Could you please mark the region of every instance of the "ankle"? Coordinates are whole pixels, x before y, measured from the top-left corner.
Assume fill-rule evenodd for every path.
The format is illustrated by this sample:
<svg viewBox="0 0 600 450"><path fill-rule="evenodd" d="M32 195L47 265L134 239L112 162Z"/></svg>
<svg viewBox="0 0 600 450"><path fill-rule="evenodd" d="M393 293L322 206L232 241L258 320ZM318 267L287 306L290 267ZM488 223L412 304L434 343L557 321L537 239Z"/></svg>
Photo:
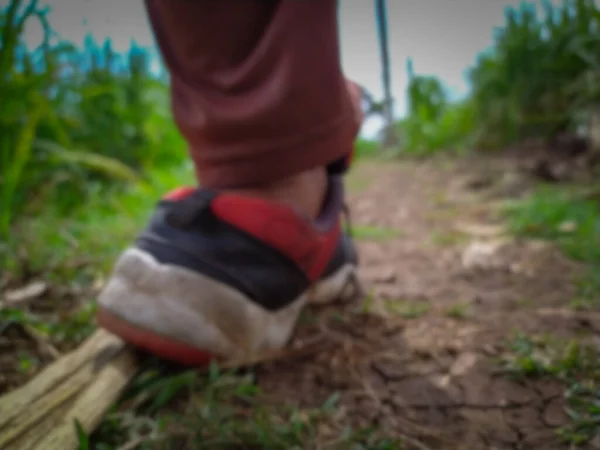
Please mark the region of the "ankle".
<svg viewBox="0 0 600 450"><path fill-rule="evenodd" d="M321 209L327 189L327 173L325 167L321 167L303 172L276 182L263 185L252 186L231 190L234 192L280 202L288 204L298 209L312 217L317 217Z"/></svg>

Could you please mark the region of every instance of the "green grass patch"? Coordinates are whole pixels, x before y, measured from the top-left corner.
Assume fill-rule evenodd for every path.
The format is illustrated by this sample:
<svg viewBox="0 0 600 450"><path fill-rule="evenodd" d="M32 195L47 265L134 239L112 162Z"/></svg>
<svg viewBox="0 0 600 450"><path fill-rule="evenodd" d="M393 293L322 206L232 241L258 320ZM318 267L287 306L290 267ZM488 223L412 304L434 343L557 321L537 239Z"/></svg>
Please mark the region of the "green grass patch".
<svg viewBox="0 0 600 450"><path fill-rule="evenodd" d="M467 302L459 302L447 308L445 311L446 316L456 319L465 319L471 314L472 310L472 305Z"/></svg>
<svg viewBox="0 0 600 450"><path fill-rule="evenodd" d="M119 404L115 406L99 429L91 436L85 438L98 450L107 450L117 448L125 443L138 443L136 448L162 450L175 448L198 449L268 449L277 450L319 448L344 449L348 448L382 450L401 449L403 443L385 438L375 429L353 429L340 422L339 405L340 395L334 392L324 403L312 408L300 408L275 402L256 385L254 373L242 374L222 371L214 364L204 376L192 371L169 374L163 370L149 369L139 376Z"/></svg>
<svg viewBox="0 0 600 450"><path fill-rule="evenodd" d="M360 138L355 141L354 155L356 159L371 158L380 156L382 152L380 144L377 141Z"/></svg>
<svg viewBox="0 0 600 450"><path fill-rule="evenodd" d="M600 209L597 202L578 198L573 188L546 186L542 186L536 192L526 199L507 206L506 211L509 221L510 230L519 236L534 237L556 241L567 255L572 258L580 261L600 264L600 245L594 245L600 243Z"/></svg>
<svg viewBox="0 0 600 450"><path fill-rule="evenodd" d="M567 404L565 412L570 419L570 424L557 430L562 439L569 444L577 446L585 444L600 433L600 361L596 346L574 339L567 340L557 339L549 335L529 336L518 332L513 339L508 343L509 355L502 359L503 370L518 378L531 378L550 377L561 381L565 387L564 396Z"/></svg>
<svg viewBox="0 0 600 450"><path fill-rule="evenodd" d="M468 241L468 237L463 233L457 231L447 230L437 230L432 233L430 238L433 245L440 247L450 247L462 244Z"/></svg>
<svg viewBox="0 0 600 450"><path fill-rule="evenodd" d="M363 175L361 173L357 173L356 166L350 170L345 180L345 189L350 193L360 193L367 189L371 185L371 180L367 178Z"/></svg>
<svg viewBox="0 0 600 450"><path fill-rule="evenodd" d="M169 170L162 169L148 172L145 182L132 184L125 188L111 190L107 188L95 189L91 185L87 195L86 204L78 208L66 217L49 204L36 216L23 216L13 227L10 240L2 249L8 271L18 271L22 263L18 255L24 255L28 272L45 272L54 267L53 274L72 281L80 275L79 263L97 271L105 272L109 269L118 253L131 241L142 228L152 212L156 203L165 192L180 185L195 183L193 168L187 163Z"/></svg>
<svg viewBox="0 0 600 450"><path fill-rule="evenodd" d="M393 314L398 315L406 319L416 319L423 316L429 312L431 307L429 303L421 302L416 302L400 300L387 300L385 303L385 307L389 312Z"/></svg>
<svg viewBox="0 0 600 450"><path fill-rule="evenodd" d="M600 211L599 204L583 195L581 187L567 186L541 186L530 196L507 206L503 212L508 221L509 228L516 236L543 239L555 242L567 257L585 264L587 268L579 275L577 295L567 303L572 309L585 310L597 308L600 291ZM534 337L518 334L510 344L511 354L504 362L504 368L513 375L532 378L550 377L563 381L567 403L566 413L571 420L569 425L558 430L561 437L575 448L579 448L600 434L600 363L596 347L580 339L559 340L547 335Z"/></svg>
<svg viewBox="0 0 600 450"><path fill-rule="evenodd" d="M194 183L194 173L191 165L187 164L167 170L163 169L149 172L145 182L132 184L126 188L89 190L87 194L87 204L76 209L66 217L50 203L36 216L22 216L12 229L11 238L0 250L0 256L5 263L6 271L18 285L21 278L43 279L50 287L50 293L43 298L47 308L39 308L35 299L31 309L5 308L0 310L0 323L27 325L50 339L52 343L61 348L68 348L80 342L93 332L96 307L90 286L103 279L110 270L118 254L128 245L145 225L156 203L165 192L182 184ZM67 291L76 301L65 300L60 294L54 291Z"/></svg>
<svg viewBox="0 0 600 450"><path fill-rule="evenodd" d="M400 236L400 232L395 229L364 225L354 225L352 228L352 235L355 239L360 240L386 240L394 238Z"/></svg>
<svg viewBox="0 0 600 450"><path fill-rule="evenodd" d="M338 406L339 394L334 394L320 406L300 409L271 398L258 387L252 373L221 372L215 365L205 374L164 369L163 363L152 360L136 378L124 396L111 410L97 431L89 437L79 429L80 447L101 450L121 448L151 449L218 449L231 448L284 450L312 448L389 450L402 448L402 442L387 439L376 429L354 429L347 424ZM11 271L17 276L21 270L45 280L52 286L87 286L99 277L105 277L117 256L131 241L144 226L156 203L165 192L179 185L194 183L194 173L190 164L149 172L144 183L131 184L127 189L89 190L86 204L65 218L50 204L34 217L22 216L14 226L13 235L19 237L8 242L3 250ZM24 309L11 308L0 310L0 325L19 323L33 328L54 343L78 343L94 330L93 319L96 307L92 297L71 310L38 314ZM20 357L20 371L26 375L39 369L34 355L23 353ZM390 235L388 230L359 227L359 234L376 239Z"/></svg>
<svg viewBox="0 0 600 450"><path fill-rule="evenodd" d="M509 204L503 212L508 220L509 230L517 236L538 238L556 242L565 255L573 259L587 264L588 269L577 281L579 287L577 296L571 302L571 306L577 309L586 309L598 304L596 300L600 294L600 207L597 202L585 198L580 192L581 188L560 186L541 186L529 198Z"/></svg>
<svg viewBox="0 0 600 450"><path fill-rule="evenodd" d="M42 337L48 338L52 344L62 348L69 349L89 336L95 329L93 318L94 318L96 310L95 302L91 301L79 306L62 310L60 307L48 314L40 314L23 310L18 308L5 308L0 311L0 331L5 327L15 324L31 327L35 331Z"/></svg>

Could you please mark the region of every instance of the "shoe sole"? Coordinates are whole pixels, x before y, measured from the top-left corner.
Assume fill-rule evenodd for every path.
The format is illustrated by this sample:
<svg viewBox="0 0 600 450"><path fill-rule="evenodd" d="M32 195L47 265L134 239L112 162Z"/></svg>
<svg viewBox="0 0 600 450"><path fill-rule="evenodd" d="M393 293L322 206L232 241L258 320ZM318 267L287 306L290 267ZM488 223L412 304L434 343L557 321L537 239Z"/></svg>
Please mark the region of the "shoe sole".
<svg viewBox="0 0 600 450"><path fill-rule="evenodd" d="M203 366L215 357L240 358L249 358L263 351L281 348L289 341L301 310L308 303L324 304L337 300L348 301L361 295L362 291L356 277L356 266L352 264L345 265L332 275L313 286L287 306L275 312L267 311L236 290L207 276L180 267L160 264L149 254L139 249L130 248L118 260L110 280L98 299L97 321L101 327L139 348L146 350L162 358L190 366Z"/></svg>

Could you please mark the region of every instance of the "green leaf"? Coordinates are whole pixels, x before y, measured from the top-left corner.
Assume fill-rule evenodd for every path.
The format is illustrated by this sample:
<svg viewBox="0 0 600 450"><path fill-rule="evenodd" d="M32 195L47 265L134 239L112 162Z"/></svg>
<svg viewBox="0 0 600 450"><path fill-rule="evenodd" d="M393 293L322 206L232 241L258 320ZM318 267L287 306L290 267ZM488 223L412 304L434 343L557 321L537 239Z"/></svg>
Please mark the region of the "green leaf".
<svg viewBox="0 0 600 450"><path fill-rule="evenodd" d="M97 171L115 179L133 182L141 182L141 177L135 171L123 163L116 159L99 154L87 151L80 151L68 150L53 142L45 140L36 140L34 144L36 149L48 152L60 162L77 164Z"/></svg>
<svg viewBox="0 0 600 450"><path fill-rule="evenodd" d="M79 421L75 418L74 424L78 441L78 450L91 450L90 440L88 435Z"/></svg>

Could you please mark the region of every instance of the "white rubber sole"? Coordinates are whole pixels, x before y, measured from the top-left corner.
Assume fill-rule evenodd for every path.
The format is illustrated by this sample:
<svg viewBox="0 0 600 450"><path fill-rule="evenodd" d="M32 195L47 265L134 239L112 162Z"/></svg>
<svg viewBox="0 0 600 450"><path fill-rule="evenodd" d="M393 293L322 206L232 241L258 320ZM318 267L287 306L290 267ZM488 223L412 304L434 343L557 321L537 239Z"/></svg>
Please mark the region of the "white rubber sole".
<svg viewBox="0 0 600 450"><path fill-rule="evenodd" d="M281 348L289 341L301 311L307 303L323 304L338 300L347 301L360 295L361 289L356 277L356 266L348 264L329 277L317 283L286 307L276 312L271 312L261 307L236 290L211 278L184 268L160 264L149 254L139 249L130 248L120 257L109 281L98 299L99 307L133 326L213 354L230 358L246 358L263 351Z"/></svg>

